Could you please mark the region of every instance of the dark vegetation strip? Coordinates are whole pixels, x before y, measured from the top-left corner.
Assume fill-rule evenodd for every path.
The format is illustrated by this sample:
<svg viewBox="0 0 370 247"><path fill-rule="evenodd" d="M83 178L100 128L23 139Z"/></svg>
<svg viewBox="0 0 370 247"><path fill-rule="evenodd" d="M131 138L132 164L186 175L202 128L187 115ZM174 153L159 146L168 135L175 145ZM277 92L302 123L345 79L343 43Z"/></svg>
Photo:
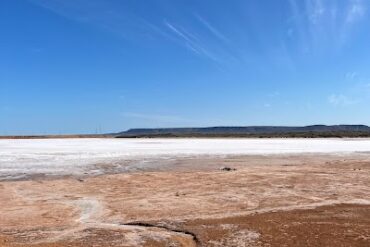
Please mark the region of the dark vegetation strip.
<svg viewBox="0 0 370 247"><path fill-rule="evenodd" d="M342 132L336 131L334 132L302 132L280 133L260 133L256 134L226 133L213 134L201 133L183 133L185 134L178 133L148 134L118 135L114 137L119 138L216 138L220 137L227 138L370 138L370 132Z"/></svg>
<svg viewBox="0 0 370 247"><path fill-rule="evenodd" d="M23 136L0 136L0 139L58 139L79 138L111 138L116 136L112 134L107 134L97 135L93 134L91 135L41 135Z"/></svg>

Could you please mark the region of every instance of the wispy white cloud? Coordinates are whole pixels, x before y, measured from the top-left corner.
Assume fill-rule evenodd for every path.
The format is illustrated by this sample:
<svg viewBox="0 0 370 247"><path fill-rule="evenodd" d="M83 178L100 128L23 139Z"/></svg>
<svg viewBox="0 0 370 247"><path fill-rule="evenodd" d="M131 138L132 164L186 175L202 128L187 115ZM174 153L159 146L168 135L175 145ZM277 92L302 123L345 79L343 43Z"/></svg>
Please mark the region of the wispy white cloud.
<svg viewBox="0 0 370 247"><path fill-rule="evenodd" d="M356 72L349 72L345 73L345 76L344 76L346 80L350 80L351 81L357 78L358 77L358 73Z"/></svg>
<svg viewBox="0 0 370 247"><path fill-rule="evenodd" d="M158 34L163 37L168 39L172 39L171 35L162 28L142 18L138 18L139 20L143 25L144 26L148 28L146 29L153 31L153 32Z"/></svg>
<svg viewBox="0 0 370 247"><path fill-rule="evenodd" d="M320 0L306 0L307 12L308 17L310 22L314 24L320 24L321 20L325 15L327 10L324 5L324 3Z"/></svg>
<svg viewBox="0 0 370 247"><path fill-rule="evenodd" d="M353 28L360 23L361 20L363 20L366 14L366 9L365 2L361 0L353 0L349 1L347 9L345 11L344 23L342 25L340 36L340 40L342 44L344 44L350 40L351 38Z"/></svg>
<svg viewBox="0 0 370 247"><path fill-rule="evenodd" d="M354 99L342 94L333 94L328 97L328 101L331 105L336 106L348 106L356 104L359 102L358 100Z"/></svg>
<svg viewBox="0 0 370 247"><path fill-rule="evenodd" d="M165 26L166 26L175 34L182 40L182 44L191 51L198 55L202 55L216 62L221 63L222 61L214 54L210 51L196 38L195 34L193 34L182 27L180 27L167 21L164 21Z"/></svg>
<svg viewBox="0 0 370 247"><path fill-rule="evenodd" d="M276 98L281 96L281 93L278 91L274 91L272 92L267 94L268 97L272 98Z"/></svg>
<svg viewBox="0 0 370 247"><path fill-rule="evenodd" d="M187 42L190 44L193 43L193 42L190 37L189 37L183 33L172 24L166 21L164 21L165 25L175 33L182 38Z"/></svg>
<svg viewBox="0 0 370 247"><path fill-rule="evenodd" d="M169 37L166 32L152 23L151 23L133 11L128 11L123 8L117 10L113 1L96 0L92 1L88 0L26 0L33 4L48 10L69 20L84 23L115 34L121 38L128 40L137 40L137 36L154 36Z"/></svg>
<svg viewBox="0 0 370 247"><path fill-rule="evenodd" d="M196 18L214 35L221 40L228 43L230 42L228 38L212 25L202 17L199 15L195 14Z"/></svg>
<svg viewBox="0 0 370 247"><path fill-rule="evenodd" d="M364 17L366 10L366 6L365 6L363 1L361 0L353 0L351 1L347 11L346 22L346 23L351 24L359 20Z"/></svg>
<svg viewBox="0 0 370 247"><path fill-rule="evenodd" d="M307 0L303 1L297 0L289 0L292 16L289 20L289 23L293 24L288 29L288 36L298 35L304 49L302 50L313 52L320 49L325 51L329 47L333 49L340 49L344 44L350 40L353 28L360 23L366 15L366 4L363 0L335 1L313 0Z"/></svg>
<svg viewBox="0 0 370 247"><path fill-rule="evenodd" d="M218 67L226 62L235 60L235 56L229 51L235 48L229 50L223 46L229 39L224 35L208 21L199 15L192 17L197 19L213 36L206 35L206 31L197 33L189 28L181 22L175 21L163 21L166 17L166 12L161 13L162 16L157 16L149 20L148 17L142 15L137 11L124 8L117 8L115 1L97 0L92 1L88 0L26 0L33 4L48 10L69 20L88 24L114 34L123 39L133 42L141 41L145 42L146 39L161 39L179 44L190 51L196 56L208 59L216 63Z"/></svg>
<svg viewBox="0 0 370 247"><path fill-rule="evenodd" d="M290 18L288 18L288 23L292 23L294 25L291 25L288 29L287 33L290 37L291 38L295 38L300 41L302 48L302 50L305 54L309 49L309 42L308 35L306 29L307 29L305 21L305 16L304 9L300 8L297 1L295 0L289 0L289 3L292 14Z"/></svg>
<svg viewBox="0 0 370 247"><path fill-rule="evenodd" d="M225 30L217 22L213 22L211 17L192 10L187 13L191 20L173 19L173 13L168 13L159 7L159 16L143 16L142 12L127 8L116 8L116 2L103 0L26 0L45 8L59 15L72 20L91 24L113 33L126 40L137 42L146 42L148 38L179 44L200 58L207 59L217 64L222 69L228 65L243 65L247 62L254 63L256 59L250 59L250 54L254 52L249 52L248 42L240 42L241 36L247 34L241 31L239 37L233 32L233 39L227 36ZM289 0L291 15L288 19L287 26L284 26L286 33L285 37L272 40L261 38L260 46L262 50L266 51L267 57L271 55L273 63L286 68L294 68L295 63L292 49L297 48L305 53L316 51L326 51L332 48L341 47L351 38L352 30L366 15L366 2L362 0L349 0L338 5L338 1L312 0ZM243 23L241 30L245 31L244 26L251 25L250 23ZM261 24L256 20L256 25Z"/></svg>

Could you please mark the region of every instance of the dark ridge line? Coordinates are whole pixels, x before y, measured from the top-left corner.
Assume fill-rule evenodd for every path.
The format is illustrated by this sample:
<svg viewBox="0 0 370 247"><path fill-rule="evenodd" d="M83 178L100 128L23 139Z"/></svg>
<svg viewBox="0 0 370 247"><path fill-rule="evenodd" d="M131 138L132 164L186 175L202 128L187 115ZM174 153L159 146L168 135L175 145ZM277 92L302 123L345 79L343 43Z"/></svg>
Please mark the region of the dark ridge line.
<svg viewBox="0 0 370 247"><path fill-rule="evenodd" d="M181 233L186 235L190 235L197 246L199 246L201 243L196 235L192 232L185 230L181 230L173 228L163 225L159 225L143 222L131 222L127 223L122 223L119 225L130 226L135 226L153 228L157 228L162 229L173 232L177 233Z"/></svg>
<svg viewBox="0 0 370 247"><path fill-rule="evenodd" d="M135 138L166 137L258 137L262 138L281 137L304 137L308 138L329 137L370 137L370 127L365 125L313 125L309 126L242 126L198 127L172 128L148 128L132 129L114 134L114 137L123 138Z"/></svg>

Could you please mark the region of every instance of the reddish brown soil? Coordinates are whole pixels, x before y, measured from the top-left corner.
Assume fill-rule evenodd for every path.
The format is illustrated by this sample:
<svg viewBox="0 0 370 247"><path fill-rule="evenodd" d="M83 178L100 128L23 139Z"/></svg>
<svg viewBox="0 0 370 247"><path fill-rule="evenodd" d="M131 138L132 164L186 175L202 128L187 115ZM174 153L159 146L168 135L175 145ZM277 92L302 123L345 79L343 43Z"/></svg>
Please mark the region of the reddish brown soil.
<svg viewBox="0 0 370 247"><path fill-rule="evenodd" d="M233 235L229 232L236 232L245 230L259 233L260 237L252 244L256 246L365 246L369 246L370 242L370 206L364 205L358 205L342 204L340 205L319 207L315 209L297 210L257 214L248 216L234 217L222 219L197 220L186 222L186 228L191 229L200 239L207 246L245 246L243 242L233 245L227 245L233 242L231 238L228 242L228 237ZM233 226L233 230L220 230L220 224ZM212 244L213 242L220 243L220 245Z"/></svg>
<svg viewBox="0 0 370 247"><path fill-rule="evenodd" d="M32 246L36 247L129 246L208 246L212 247L225 246L370 246L370 164L369 157L305 157L275 157L195 158L177 161L179 170L106 175L86 178L34 179L23 181L0 182L0 247ZM217 168L226 165L237 168L236 171L224 172ZM196 169L202 163L206 168Z"/></svg>

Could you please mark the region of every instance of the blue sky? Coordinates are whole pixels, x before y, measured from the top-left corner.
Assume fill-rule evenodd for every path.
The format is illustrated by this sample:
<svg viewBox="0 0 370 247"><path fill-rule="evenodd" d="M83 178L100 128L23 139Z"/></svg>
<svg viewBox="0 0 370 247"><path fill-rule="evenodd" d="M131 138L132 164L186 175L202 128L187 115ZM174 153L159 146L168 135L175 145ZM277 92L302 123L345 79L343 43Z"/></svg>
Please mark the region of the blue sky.
<svg viewBox="0 0 370 247"><path fill-rule="evenodd" d="M370 124L370 16L370 1L352 0L252 0L248 1L240 0L154 0L146 1L124 0L5 0L0 2L0 134L93 133L97 131L113 132L135 127L161 127L243 125L297 125L320 124Z"/></svg>

